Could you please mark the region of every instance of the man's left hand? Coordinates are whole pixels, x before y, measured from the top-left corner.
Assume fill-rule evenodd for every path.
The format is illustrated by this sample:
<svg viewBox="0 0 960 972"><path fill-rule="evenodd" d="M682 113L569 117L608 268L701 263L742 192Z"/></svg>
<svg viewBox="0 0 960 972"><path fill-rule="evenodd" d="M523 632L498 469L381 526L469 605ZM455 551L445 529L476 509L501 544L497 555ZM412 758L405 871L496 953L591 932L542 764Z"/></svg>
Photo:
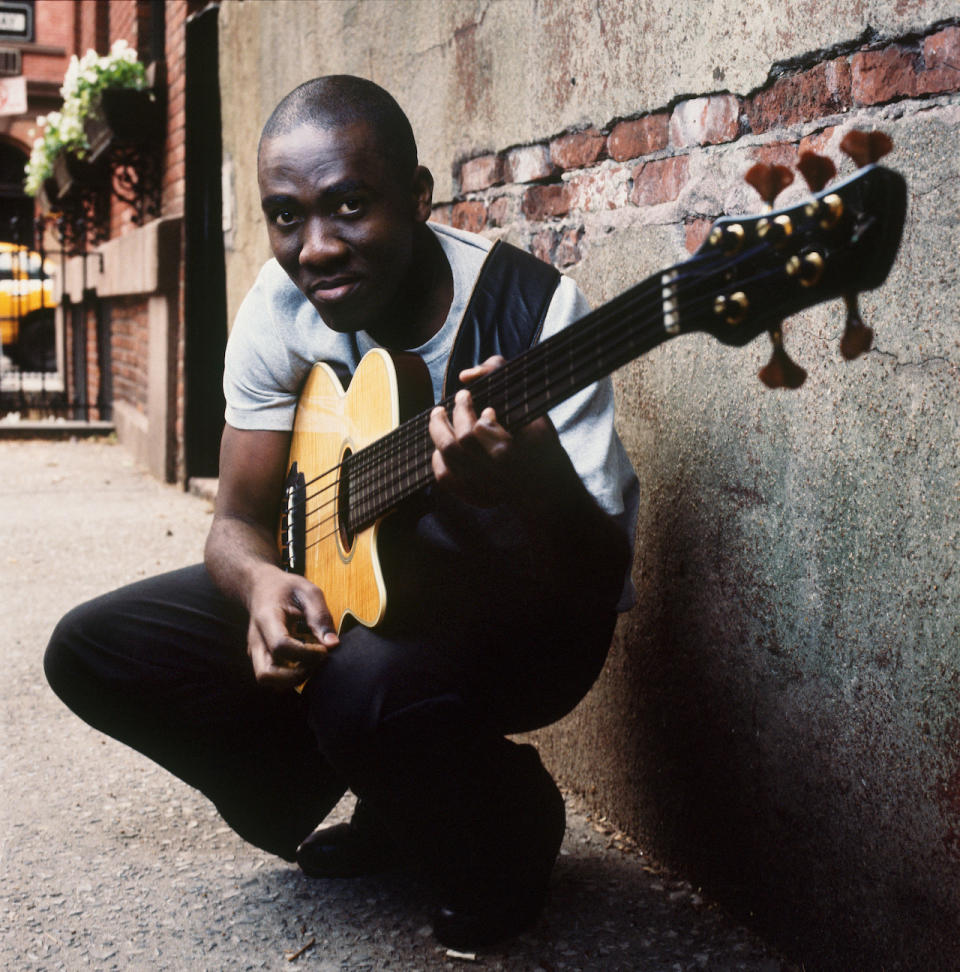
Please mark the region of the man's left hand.
<svg viewBox="0 0 960 972"><path fill-rule="evenodd" d="M456 394L452 417L439 405L430 415L429 430L435 449L432 458L432 468L439 486L475 506L486 507L506 502L525 504L535 495L535 486L542 474L542 463L546 450L562 448L551 422L545 417L535 420L513 435L499 423L494 408L488 407L477 413L471 392L465 388ZM502 356L495 356L474 367L460 372L460 380L466 385L504 365Z"/></svg>

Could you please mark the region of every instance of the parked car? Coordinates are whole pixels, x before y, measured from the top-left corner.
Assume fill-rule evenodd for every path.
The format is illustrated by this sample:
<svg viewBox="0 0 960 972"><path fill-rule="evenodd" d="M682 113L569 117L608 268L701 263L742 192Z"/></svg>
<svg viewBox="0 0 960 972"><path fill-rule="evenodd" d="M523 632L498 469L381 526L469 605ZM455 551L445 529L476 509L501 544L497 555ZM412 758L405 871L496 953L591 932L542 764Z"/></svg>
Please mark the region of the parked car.
<svg viewBox="0 0 960 972"><path fill-rule="evenodd" d="M3 353L24 371L50 371L56 369L54 310L56 306L50 267L40 254L13 243L0 242L0 338Z"/></svg>

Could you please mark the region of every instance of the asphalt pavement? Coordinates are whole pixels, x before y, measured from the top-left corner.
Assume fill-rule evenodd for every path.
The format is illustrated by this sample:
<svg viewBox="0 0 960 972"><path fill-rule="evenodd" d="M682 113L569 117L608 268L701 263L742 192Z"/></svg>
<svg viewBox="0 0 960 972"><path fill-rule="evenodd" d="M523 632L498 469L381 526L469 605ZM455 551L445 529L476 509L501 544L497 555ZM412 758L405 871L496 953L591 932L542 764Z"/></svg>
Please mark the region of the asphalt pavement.
<svg viewBox="0 0 960 972"><path fill-rule="evenodd" d="M58 618L76 603L134 579L199 561L212 510L210 500L155 481L112 441L0 441L0 597L4 674L0 689L0 968L11 970L238 970L242 969L379 970L483 969L488 970L640 970L644 972L786 972L791 966L677 875L659 866L630 839L568 797L568 830L553 879L549 906L534 929L507 944L464 957L448 953L429 932L431 901L427 891L401 872L350 881L308 880L297 868L246 844L230 831L203 797L138 754L90 729L63 706L47 687L40 664L46 641ZM351 809L348 796L334 814L345 820Z"/></svg>

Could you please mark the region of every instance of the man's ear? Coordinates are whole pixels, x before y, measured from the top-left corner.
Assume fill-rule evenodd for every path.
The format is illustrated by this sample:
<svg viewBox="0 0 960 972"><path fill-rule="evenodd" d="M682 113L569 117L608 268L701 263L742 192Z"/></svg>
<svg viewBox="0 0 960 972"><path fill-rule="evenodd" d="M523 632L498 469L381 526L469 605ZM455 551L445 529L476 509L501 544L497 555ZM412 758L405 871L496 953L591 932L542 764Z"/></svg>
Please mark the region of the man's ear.
<svg viewBox="0 0 960 972"><path fill-rule="evenodd" d="M426 167L418 164L413 177L413 189L414 217L417 222L424 223L429 219L432 213L432 197L434 182L432 175Z"/></svg>

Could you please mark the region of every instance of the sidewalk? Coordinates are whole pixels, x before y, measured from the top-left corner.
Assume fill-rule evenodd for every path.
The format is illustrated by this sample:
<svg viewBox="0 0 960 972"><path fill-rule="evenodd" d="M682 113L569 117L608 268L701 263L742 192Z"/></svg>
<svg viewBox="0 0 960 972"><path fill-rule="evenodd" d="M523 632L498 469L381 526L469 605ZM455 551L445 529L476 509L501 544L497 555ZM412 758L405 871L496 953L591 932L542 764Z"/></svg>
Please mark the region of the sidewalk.
<svg viewBox="0 0 960 972"><path fill-rule="evenodd" d="M688 884L658 867L603 823L592 820L568 800L568 831L553 880L551 903L536 927L515 941L466 959L448 956L429 933L430 900L423 890L401 874L344 882L308 880L295 868L240 841L200 796L137 754L89 729L60 704L47 687L40 668L43 649L56 620L75 603L132 580L199 560L211 513L210 501L163 485L135 467L125 450L106 442L0 441L0 593L5 669L0 706L3 745L0 766L0 886L0 968L15 970L232 970L236 969L411 970L470 968L516 972L523 970L694 970L764 972L787 970L775 953L702 899ZM345 818L351 808L346 800L336 812Z"/></svg>

